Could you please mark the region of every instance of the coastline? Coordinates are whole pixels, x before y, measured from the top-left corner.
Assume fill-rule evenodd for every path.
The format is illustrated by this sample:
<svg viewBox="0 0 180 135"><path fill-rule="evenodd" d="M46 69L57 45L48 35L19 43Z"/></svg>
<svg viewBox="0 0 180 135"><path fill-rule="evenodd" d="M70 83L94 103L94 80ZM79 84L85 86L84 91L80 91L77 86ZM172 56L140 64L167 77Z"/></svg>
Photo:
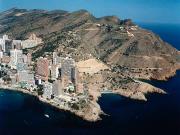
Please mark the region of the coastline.
<svg viewBox="0 0 180 135"><path fill-rule="evenodd" d="M39 101L47 104L61 110L70 112L70 113L74 114L79 117L89 122L95 122L102 119L101 118L100 115L106 115L101 109L101 108L97 102L100 96L101 98L102 94L97 94L100 95L96 97L96 100L91 101L89 106L88 107L90 108L85 108L85 110L79 111L74 111L70 109L59 107L61 106L58 106L50 100L47 100L39 96L34 92L34 93L27 90L21 88L17 88L5 86L0 86L0 89L3 90L17 91L25 94L29 94L29 95L37 97ZM147 99L145 96L146 94L151 93L155 93L166 94L166 92L165 91L155 87L149 84L144 82L138 81L141 84L136 93L132 92L128 92L126 93L120 90L116 91L114 91L111 93L119 95L135 100L147 101ZM149 89L146 89L147 88ZM89 110L86 110L87 109Z"/></svg>
<svg viewBox="0 0 180 135"><path fill-rule="evenodd" d="M70 112L70 113L74 114L79 117L86 121L91 122L95 122L102 119L101 118L100 115L106 115L101 109L101 108L97 102L98 100L102 95L99 91L93 91L94 95L93 93L94 100L92 101L90 101L89 106L82 110L75 110L64 108L60 106L58 106L51 100L47 100L37 95L37 93L29 91L25 89L13 87L11 87L4 85L0 85L0 89L3 90L17 91L22 93L31 95L37 97L39 101L47 104L61 110ZM128 84L131 85L132 85L133 90L131 89L125 92L124 90L120 89L113 90L112 93L115 94L129 98L133 100L147 101L146 95L150 93L156 93L163 94L167 94L165 91L150 84L139 80L134 80L139 84L138 87L133 84ZM177 74L174 71L172 76L172 73L168 78L160 80L162 81L169 81L167 80ZM159 81L159 79L154 79L158 81ZM153 80L151 79L146 79L149 80Z"/></svg>
<svg viewBox="0 0 180 135"><path fill-rule="evenodd" d="M95 100L91 101L90 100L89 106L81 110L74 110L62 107L57 105L51 100L47 100L37 95L37 93L29 91L25 89L15 87L5 86L7 85L2 86L1 84L0 89L4 90L8 90L22 92L22 93L31 95L37 97L39 101L47 104L61 110L68 111L85 120L91 122L95 122L102 119L101 118L100 115L105 114L101 109L101 108L97 102L98 100L102 95L99 91L94 91L92 90L90 93L93 91L94 95L93 93L93 96ZM130 88L128 91L125 91L121 89L115 90L112 91L113 94L121 95L122 96L135 100L147 101L146 94L150 93L154 93L167 94L164 90L157 88L153 86L148 83L143 82L138 80L135 80L136 82L137 83L129 84ZM138 83L138 86L135 84Z"/></svg>
<svg viewBox="0 0 180 135"><path fill-rule="evenodd" d="M167 81L171 78L175 76L178 70L180 70L180 63L177 63L177 64L170 68L167 68L161 71L162 72L154 73L150 79L149 80L165 81Z"/></svg>
<svg viewBox="0 0 180 135"><path fill-rule="evenodd" d="M125 91L121 89L119 89L113 92L116 94L118 94L125 97L135 100L145 101L146 102L147 100L146 95L149 94L153 93L164 94L168 94L165 91L150 84L145 82L137 81L135 81L139 83L139 85L138 86L134 86L132 90L131 87L129 90Z"/></svg>
<svg viewBox="0 0 180 135"><path fill-rule="evenodd" d="M22 93L31 95L37 97L39 101L47 104L61 110L68 111L73 114L83 119L84 120L91 122L95 122L102 119L101 118L100 115L105 115L105 114L101 109L100 105L97 102L99 98L100 97L102 96L101 92L97 90L90 90L89 92L93 95L94 99L95 100L90 101L89 106L81 110L74 110L62 107L57 105L51 100L47 100L43 98L40 96L38 96L36 92L32 92L28 90L20 88L7 86L5 85L0 85L0 89L4 90L8 90L22 92ZM163 94L167 94L165 91L150 84L142 81L137 78L137 79L134 80L135 82L136 83L128 84L129 88L126 92L122 89L118 89L112 90L112 93L115 94L123 96L129 98L133 100L147 101L146 95L150 93L156 93ZM173 71L175 70L175 72L171 72L168 74L168 78L164 77L165 79L160 80L162 81L166 81L171 77L177 74L175 69ZM159 79L157 77L155 80L159 81ZM151 78L147 79L145 80L151 80L154 78L150 79ZM180 69L178 68L180 67L176 68L176 69Z"/></svg>
<svg viewBox="0 0 180 135"><path fill-rule="evenodd" d="M95 122L99 120L101 120L100 115L105 114L101 109L99 105L98 106L97 102L91 102L89 107L91 107L87 110L89 110L88 113L83 113L83 111L74 111L70 109L59 107L61 106L58 106L50 100L47 100L39 96L35 93L33 93L27 90L21 88L17 88L5 86L0 85L0 90L7 90L11 91L20 92L26 94L28 94L32 96L37 97L39 101L47 104L51 106L61 110L70 112L70 113L74 114L79 117L89 122Z"/></svg>

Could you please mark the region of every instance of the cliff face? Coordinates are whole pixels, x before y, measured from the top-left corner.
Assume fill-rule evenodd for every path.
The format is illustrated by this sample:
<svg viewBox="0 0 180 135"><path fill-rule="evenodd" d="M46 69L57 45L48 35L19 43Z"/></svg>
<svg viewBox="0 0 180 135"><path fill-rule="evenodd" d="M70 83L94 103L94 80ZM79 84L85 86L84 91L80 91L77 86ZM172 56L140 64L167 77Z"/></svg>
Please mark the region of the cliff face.
<svg viewBox="0 0 180 135"><path fill-rule="evenodd" d="M152 78L161 80L169 77L179 68L180 56L177 50L168 44L161 40L161 38L150 31L141 28L135 25L130 19L122 20L114 16L109 16L100 18L96 18L87 11L85 9L70 13L65 11L59 10L52 11L38 10L10 9L10 10L0 13L0 35L7 34L15 39L26 39L30 34L34 33L43 39L44 43L36 48L29 49L28 51L33 51L34 58L42 56L47 52L57 51L62 55L69 54L77 61L85 60L92 56L102 61L110 67L114 71L130 77L148 79ZM123 68L128 68L125 72Z"/></svg>

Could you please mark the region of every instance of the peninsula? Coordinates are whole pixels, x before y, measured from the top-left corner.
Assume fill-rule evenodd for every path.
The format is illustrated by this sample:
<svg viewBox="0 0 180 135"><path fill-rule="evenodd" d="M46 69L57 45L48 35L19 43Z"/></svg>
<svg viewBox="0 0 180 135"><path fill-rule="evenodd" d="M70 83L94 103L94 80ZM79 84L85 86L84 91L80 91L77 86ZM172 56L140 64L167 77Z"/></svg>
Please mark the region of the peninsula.
<svg viewBox="0 0 180 135"><path fill-rule="evenodd" d="M45 102L60 109L67 110L88 121L96 121L100 119L100 115L104 113L97 102L102 93L113 93L121 95L128 98L139 100L147 101L145 95L148 93L160 93L165 94L166 92L147 83L140 80L150 80L152 79L165 81L176 74L176 71L180 69L180 52L162 40L159 36L150 31L144 29L135 24L129 19L121 20L115 16L108 16L100 18L95 17L85 10L81 10L70 13L66 11L58 10L53 11L39 10L35 9L31 10L13 8L4 12L0 13L0 58L1 62L0 67L0 88L19 91L33 95L39 98L40 101Z"/></svg>

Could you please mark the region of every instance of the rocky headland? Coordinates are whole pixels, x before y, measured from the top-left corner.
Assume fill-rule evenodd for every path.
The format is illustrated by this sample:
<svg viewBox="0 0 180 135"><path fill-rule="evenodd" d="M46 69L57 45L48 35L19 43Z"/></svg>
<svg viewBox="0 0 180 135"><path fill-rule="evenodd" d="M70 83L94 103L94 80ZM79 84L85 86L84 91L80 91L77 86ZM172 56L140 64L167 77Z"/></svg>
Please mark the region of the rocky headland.
<svg viewBox="0 0 180 135"><path fill-rule="evenodd" d="M54 11L38 10L10 9L10 10L0 13L0 35L7 34L14 39L27 39L32 33L44 41L36 47L24 49L24 53L32 52L34 61L41 56L52 57L52 52L57 52L59 56L69 56L75 59L80 72L79 83L84 83L86 84L92 99L90 105L79 111L74 111L68 110L82 117L86 120L91 121L95 121L99 119L102 112L100 107L97 103L98 97L100 97L103 91L109 90L113 93L119 94L126 97L146 101L145 94L155 92L165 94L166 92L147 83L140 81L141 79L149 80L153 79L158 80L166 80L176 74L176 71L180 69L180 54L178 50L162 40L159 36L148 30L143 29L135 24L129 19L122 20L114 16L110 16L99 18L95 17L85 10L81 10L70 13L66 11L58 10Z"/></svg>

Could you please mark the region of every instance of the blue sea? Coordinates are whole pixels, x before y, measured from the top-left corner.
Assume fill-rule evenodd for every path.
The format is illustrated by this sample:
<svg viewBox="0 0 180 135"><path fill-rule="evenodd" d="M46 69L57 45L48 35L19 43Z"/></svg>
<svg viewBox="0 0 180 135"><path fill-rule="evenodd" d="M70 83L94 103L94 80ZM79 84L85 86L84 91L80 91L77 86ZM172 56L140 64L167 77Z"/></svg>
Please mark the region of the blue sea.
<svg viewBox="0 0 180 135"><path fill-rule="evenodd" d="M165 90L169 94L165 95L155 94L148 95L148 101L144 102L131 100L120 96L111 94L102 96L99 101L102 108L109 116L102 116L102 120L97 122L92 123L84 121L80 118L75 116L71 113L58 110L46 104L39 102L37 98L29 95L17 92L4 90L0 92L0 135L102 135L169 135L180 135L180 71L178 71L176 76L172 78L167 82L157 81L148 82L156 86ZM171 25L139 24L143 27L149 29L158 34L166 41L170 43L179 50L180 48L180 40L178 37L180 34L179 26L175 25ZM44 114L48 114L50 118L45 117Z"/></svg>

